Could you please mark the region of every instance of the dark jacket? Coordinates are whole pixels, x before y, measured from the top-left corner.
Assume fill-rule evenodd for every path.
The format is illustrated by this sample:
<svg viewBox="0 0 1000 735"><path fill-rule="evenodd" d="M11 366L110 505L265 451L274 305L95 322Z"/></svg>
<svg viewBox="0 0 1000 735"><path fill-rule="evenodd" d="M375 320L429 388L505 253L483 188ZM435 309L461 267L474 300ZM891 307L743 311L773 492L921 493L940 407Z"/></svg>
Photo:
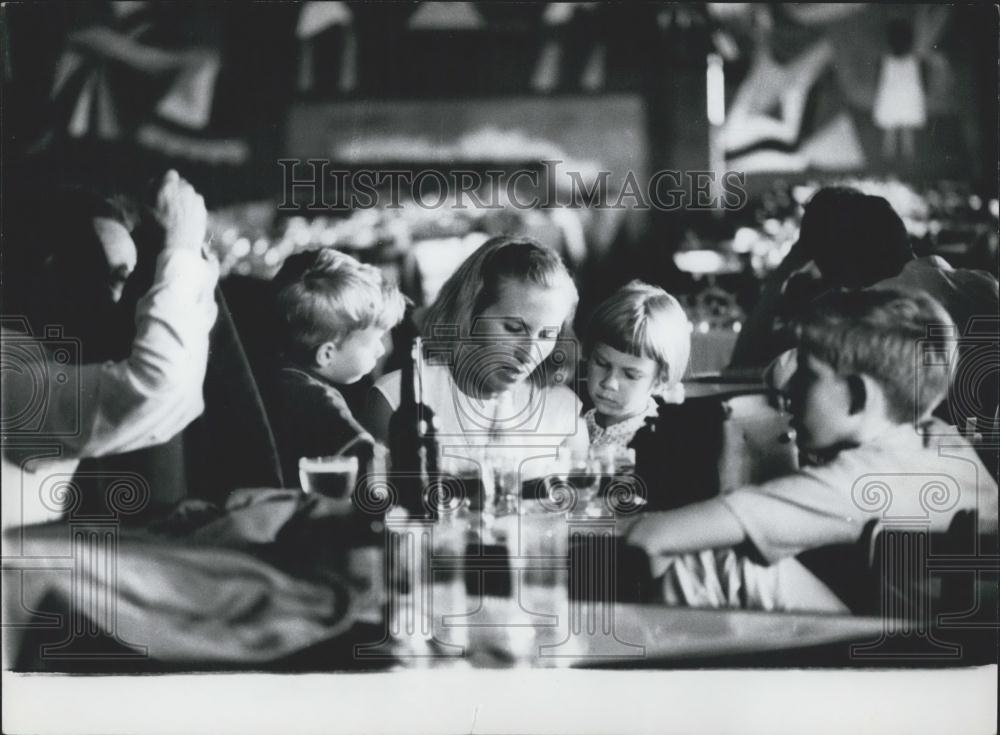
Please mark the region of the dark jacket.
<svg viewBox="0 0 1000 735"><path fill-rule="evenodd" d="M298 487L298 462L301 457L329 456L335 454L353 440L367 433L354 417L341 393L333 384L302 368L286 365L278 371L271 417L286 487ZM351 449L360 449L368 446L370 442L357 442Z"/></svg>

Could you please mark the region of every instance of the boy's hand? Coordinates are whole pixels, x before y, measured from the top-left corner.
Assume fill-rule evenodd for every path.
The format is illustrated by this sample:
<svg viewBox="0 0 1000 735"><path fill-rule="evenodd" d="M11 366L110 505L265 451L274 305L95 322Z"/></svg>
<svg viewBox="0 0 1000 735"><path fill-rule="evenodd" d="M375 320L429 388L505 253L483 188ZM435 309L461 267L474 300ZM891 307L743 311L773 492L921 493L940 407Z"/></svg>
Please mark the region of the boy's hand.
<svg viewBox="0 0 1000 735"><path fill-rule="evenodd" d="M203 198L195 189L174 170L170 170L165 175L156 198L155 216L165 232L164 250L185 249L200 252L206 236L207 224L207 212Z"/></svg>

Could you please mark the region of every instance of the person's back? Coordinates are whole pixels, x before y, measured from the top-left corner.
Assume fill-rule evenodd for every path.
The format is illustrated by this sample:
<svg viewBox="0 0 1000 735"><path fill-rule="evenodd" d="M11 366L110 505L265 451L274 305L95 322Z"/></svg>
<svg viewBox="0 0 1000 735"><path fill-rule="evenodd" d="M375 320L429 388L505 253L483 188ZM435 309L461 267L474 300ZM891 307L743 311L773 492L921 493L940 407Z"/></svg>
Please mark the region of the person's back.
<svg viewBox="0 0 1000 735"><path fill-rule="evenodd" d="M878 288L890 288L909 293L922 292L931 295L944 307L955 323L959 340L959 355L951 392L936 414L946 421L964 430L971 429L987 437L996 433L1000 416L1000 387L996 380L983 379L983 365L996 365L1000 359L1000 287L996 278L985 271L953 268L940 256L927 256L909 261L899 274L878 284ZM995 451L991 460L991 472L997 477ZM970 427L970 420L976 423Z"/></svg>
<svg viewBox="0 0 1000 735"><path fill-rule="evenodd" d="M996 318L1000 310L1000 287L996 278L985 271L952 267L948 262L939 256L927 256L910 260L897 275L877 283L877 287L902 291L909 293L920 291L928 294L937 300L949 314L959 330L959 334L965 334L973 318Z"/></svg>
<svg viewBox="0 0 1000 735"><path fill-rule="evenodd" d="M865 194L849 187L827 187L818 191L805 206L798 240L784 260L766 282L759 302L748 318L734 348L730 368L764 367L792 345L792 337L785 328L812 299L833 288L865 288L896 275L914 257L904 224L884 198Z"/></svg>
<svg viewBox="0 0 1000 735"><path fill-rule="evenodd" d="M274 386L274 406L271 411L274 433L278 443L281 466L286 486L298 486L298 462L301 457L330 456L357 446L355 440L366 437L367 433L356 420L343 396L335 386L296 366L284 365L279 370Z"/></svg>

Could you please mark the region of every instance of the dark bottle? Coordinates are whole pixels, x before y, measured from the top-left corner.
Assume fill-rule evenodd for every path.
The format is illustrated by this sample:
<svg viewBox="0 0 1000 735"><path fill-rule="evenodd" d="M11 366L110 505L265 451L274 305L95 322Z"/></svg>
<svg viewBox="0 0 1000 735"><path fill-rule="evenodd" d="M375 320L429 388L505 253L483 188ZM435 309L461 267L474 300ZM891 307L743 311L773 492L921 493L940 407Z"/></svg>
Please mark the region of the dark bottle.
<svg viewBox="0 0 1000 735"><path fill-rule="evenodd" d="M401 505L412 513L425 517L430 512L424 501L425 494L438 475L438 460L439 454L436 433L436 420L432 409L423 402L423 354L422 341L418 336L414 341L409 360L404 361L401 372L400 405L390 418L388 433L388 444L392 466L392 474Z"/></svg>

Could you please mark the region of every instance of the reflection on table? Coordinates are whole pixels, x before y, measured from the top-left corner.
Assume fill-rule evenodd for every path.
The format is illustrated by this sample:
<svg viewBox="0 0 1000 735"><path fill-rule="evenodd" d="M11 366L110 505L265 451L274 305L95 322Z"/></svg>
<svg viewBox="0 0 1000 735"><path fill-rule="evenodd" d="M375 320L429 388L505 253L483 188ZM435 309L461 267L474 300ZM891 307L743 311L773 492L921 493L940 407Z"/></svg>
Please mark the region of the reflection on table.
<svg viewBox="0 0 1000 735"><path fill-rule="evenodd" d="M592 513L542 514L536 509L500 518L471 514L460 519L399 519L389 522L390 538L387 560L390 578L385 629L380 640L357 644L353 654L358 661L384 661L403 668L488 666L571 667L617 664L640 666L689 658L728 656L841 643L877 643L886 626L882 618L841 615L676 608L641 600L654 597L642 560L629 555L617 535L625 518Z"/></svg>

